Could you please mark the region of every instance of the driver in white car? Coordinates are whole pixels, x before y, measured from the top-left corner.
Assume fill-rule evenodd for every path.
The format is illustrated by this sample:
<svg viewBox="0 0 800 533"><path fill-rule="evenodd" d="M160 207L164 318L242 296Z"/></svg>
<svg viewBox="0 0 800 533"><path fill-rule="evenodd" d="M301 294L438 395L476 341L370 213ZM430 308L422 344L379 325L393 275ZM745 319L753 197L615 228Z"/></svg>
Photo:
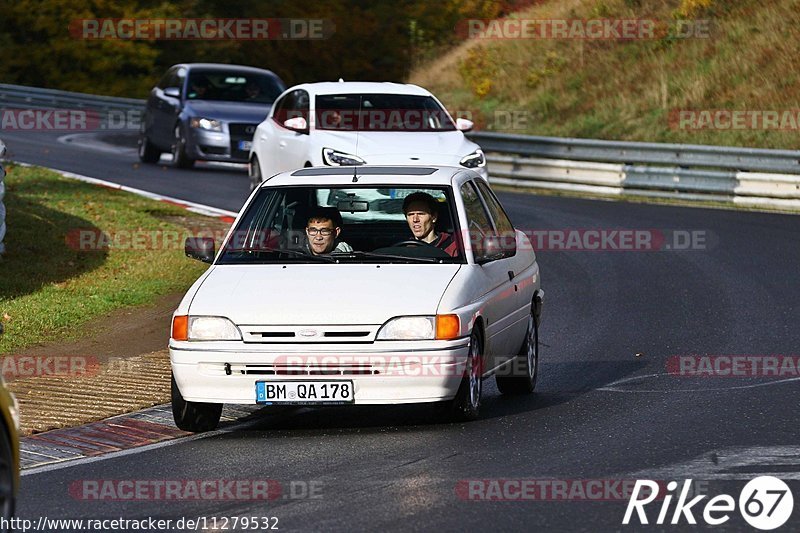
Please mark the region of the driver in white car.
<svg viewBox="0 0 800 533"><path fill-rule="evenodd" d="M337 209L333 207L316 207L312 211L308 219L306 227L307 243L307 251L314 255L319 255L333 253L348 253L353 251L352 247L344 241L337 241L341 231L343 222L341 215Z"/></svg>
<svg viewBox="0 0 800 533"><path fill-rule="evenodd" d="M429 244L442 250L452 257L458 256L458 245L453 236L445 232L435 233L435 226L438 216L438 202L430 195L423 192L414 192L405 198L403 204L403 211L410 229L415 239Z"/></svg>

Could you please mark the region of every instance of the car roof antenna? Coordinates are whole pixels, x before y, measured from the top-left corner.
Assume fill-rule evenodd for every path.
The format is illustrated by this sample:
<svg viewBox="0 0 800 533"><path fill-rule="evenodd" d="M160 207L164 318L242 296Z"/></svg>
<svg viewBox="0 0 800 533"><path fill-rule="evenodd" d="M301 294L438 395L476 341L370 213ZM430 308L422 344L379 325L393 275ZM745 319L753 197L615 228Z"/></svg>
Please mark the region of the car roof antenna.
<svg viewBox="0 0 800 533"><path fill-rule="evenodd" d="M359 110L355 126L356 128L356 141L355 154L358 158L358 145L360 129L360 126L362 118L362 107L363 95L359 95ZM352 183L358 183L358 177L356 171L356 165L354 165L354 172L353 176Z"/></svg>

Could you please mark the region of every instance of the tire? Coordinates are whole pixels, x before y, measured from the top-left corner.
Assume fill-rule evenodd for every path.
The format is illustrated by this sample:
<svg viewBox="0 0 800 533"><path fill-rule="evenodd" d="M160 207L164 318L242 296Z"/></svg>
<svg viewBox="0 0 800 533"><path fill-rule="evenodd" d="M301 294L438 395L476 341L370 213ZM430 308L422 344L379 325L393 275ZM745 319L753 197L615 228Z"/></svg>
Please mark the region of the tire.
<svg viewBox="0 0 800 533"><path fill-rule="evenodd" d="M258 187L262 181L262 177L260 168L260 164L257 157L254 157L250 164L250 189L251 191Z"/></svg>
<svg viewBox="0 0 800 533"><path fill-rule="evenodd" d="M180 125L177 125L174 133L174 141L172 147L173 164L176 168L187 169L194 167L195 160L190 158L186 155L185 146L186 142Z"/></svg>
<svg viewBox="0 0 800 533"><path fill-rule="evenodd" d="M534 317L532 308L528 321L528 325L524 342L517 357L513 359L508 368L512 375L496 375L496 381L498 388L502 394L511 395L529 394L534 391L538 375L539 346L538 337L538 326Z"/></svg>
<svg viewBox="0 0 800 533"><path fill-rule="evenodd" d="M139 139L138 154L141 162L149 164L154 164L158 162L162 152L159 150L151 143L146 135L142 134Z"/></svg>
<svg viewBox="0 0 800 533"><path fill-rule="evenodd" d="M469 346L469 353L463 377L458 391L451 405L451 418L457 421L472 421L478 418L481 404L483 363L483 344L481 332L476 329L471 334Z"/></svg>
<svg viewBox="0 0 800 533"><path fill-rule="evenodd" d="M13 516L15 509L15 465L7 428L0 422L3 430L0 436L0 515L6 524ZM12 531L10 527L0 529L1 532Z"/></svg>
<svg viewBox="0 0 800 533"><path fill-rule="evenodd" d="M195 402L185 400L182 396L173 375L171 382L171 396L173 416L176 425L179 429L196 433L210 431L216 429L220 421L223 404Z"/></svg>

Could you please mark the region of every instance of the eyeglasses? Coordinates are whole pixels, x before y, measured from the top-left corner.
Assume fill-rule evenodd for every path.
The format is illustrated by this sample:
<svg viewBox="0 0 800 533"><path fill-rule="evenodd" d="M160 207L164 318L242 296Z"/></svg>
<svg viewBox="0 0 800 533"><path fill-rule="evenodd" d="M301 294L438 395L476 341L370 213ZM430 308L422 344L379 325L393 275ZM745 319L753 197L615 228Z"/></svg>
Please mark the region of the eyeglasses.
<svg viewBox="0 0 800 533"><path fill-rule="evenodd" d="M315 236L319 234L323 236L327 237L333 234L334 230L329 228L325 228L321 229L317 228L306 228L306 231L309 236Z"/></svg>

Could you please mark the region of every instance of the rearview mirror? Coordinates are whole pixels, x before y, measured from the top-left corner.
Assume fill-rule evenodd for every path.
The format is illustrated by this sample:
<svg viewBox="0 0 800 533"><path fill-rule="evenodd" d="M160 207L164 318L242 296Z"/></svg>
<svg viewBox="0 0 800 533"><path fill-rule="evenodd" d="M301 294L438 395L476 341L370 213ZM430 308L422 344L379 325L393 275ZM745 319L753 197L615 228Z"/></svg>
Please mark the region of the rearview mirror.
<svg viewBox="0 0 800 533"><path fill-rule="evenodd" d="M338 202L337 203L337 209L341 212L348 212L352 213L357 212L365 212L369 211L369 202L361 200L343 200Z"/></svg>
<svg viewBox="0 0 800 533"><path fill-rule="evenodd" d="M165 89L164 90L164 95L169 97L176 98L180 98L180 89L176 87L169 87Z"/></svg>
<svg viewBox="0 0 800 533"><path fill-rule="evenodd" d="M215 255L215 242L213 238L207 237L190 237L185 240L185 252L186 256L209 264L213 262Z"/></svg>

